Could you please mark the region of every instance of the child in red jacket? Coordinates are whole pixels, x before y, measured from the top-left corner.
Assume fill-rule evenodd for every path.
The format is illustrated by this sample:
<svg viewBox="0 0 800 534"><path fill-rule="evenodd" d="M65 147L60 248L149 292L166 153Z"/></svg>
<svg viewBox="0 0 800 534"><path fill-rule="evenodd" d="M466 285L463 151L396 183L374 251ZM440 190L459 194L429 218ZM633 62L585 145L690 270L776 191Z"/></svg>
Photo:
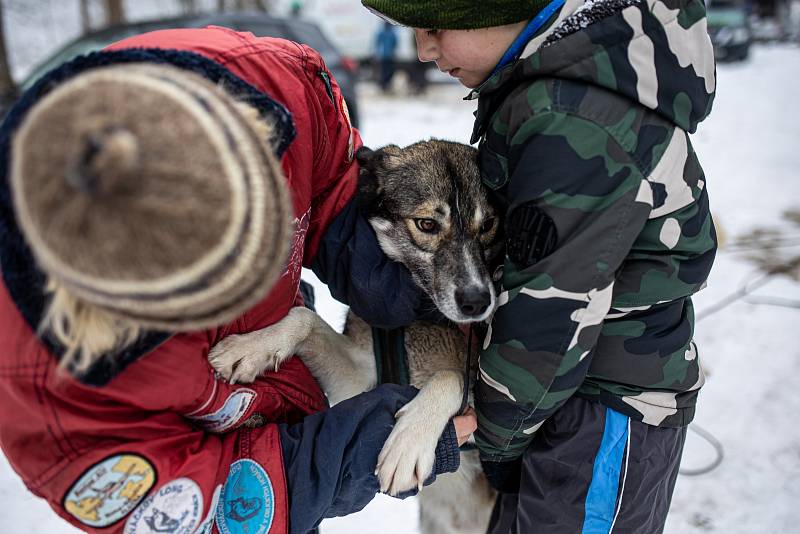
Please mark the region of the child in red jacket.
<svg viewBox="0 0 800 534"><path fill-rule="evenodd" d="M318 55L307 47L276 39L259 39L220 28L156 32L126 40L107 51L76 59L48 74L20 98L0 129L0 258L3 279L0 292L0 446L28 488L72 524L90 532L309 532L323 519L360 510L377 493L376 458L393 425L395 412L416 393L412 388L382 387L324 411L326 400L304 365L296 358L244 388L218 380L206 359L210 348L226 336L255 331L275 322L302 299L298 295L300 267L312 263L332 221L357 220L350 207L358 171L352 156L361 139L351 127L338 89ZM435 474L457 469L458 445L470 432L475 419L463 418L447 429L438 446ZM409 275L386 261L375 269L412 287ZM340 251L338 238L324 250L347 270L349 253ZM379 247L361 235L368 258ZM412 296L403 313L414 311Z"/></svg>

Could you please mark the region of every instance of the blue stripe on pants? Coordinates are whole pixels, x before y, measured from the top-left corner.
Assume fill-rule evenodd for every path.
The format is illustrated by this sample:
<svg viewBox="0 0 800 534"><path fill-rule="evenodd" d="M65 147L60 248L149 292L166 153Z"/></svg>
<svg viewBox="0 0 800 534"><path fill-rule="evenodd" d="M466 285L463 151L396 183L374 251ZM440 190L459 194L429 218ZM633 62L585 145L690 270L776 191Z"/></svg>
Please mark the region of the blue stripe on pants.
<svg viewBox="0 0 800 534"><path fill-rule="evenodd" d="M589 487L585 505L585 516L582 534L608 534L612 527L623 459L627 442L628 428L628 417L607 407L604 434L594 463L591 483Z"/></svg>

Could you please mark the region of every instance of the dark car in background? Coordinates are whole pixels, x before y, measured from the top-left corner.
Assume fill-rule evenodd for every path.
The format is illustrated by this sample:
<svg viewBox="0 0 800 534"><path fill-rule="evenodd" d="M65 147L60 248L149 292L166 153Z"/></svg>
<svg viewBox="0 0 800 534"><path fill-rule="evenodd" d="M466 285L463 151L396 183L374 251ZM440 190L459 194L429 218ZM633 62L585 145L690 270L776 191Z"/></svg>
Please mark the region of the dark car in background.
<svg viewBox="0 0 800 534"><path fill-rule="evenodd" d="M180 28L199 28L211 25L223 26L239 31L251 32L258 37L278 37L306 44L319 52L338 83L348 107L353 126L358 127L359 123L358 107L356 96L357 63L341 55L315 24L303 20L272 17L261 13L223 13L221 14L208 14L134 23L106 28L102 30L86 34L67 44L38 66L32 72L20 85L20 91L24 91L34 84L37 79L60 64L77 56L101 49L113 43L128 37L157 30Z"/></svg>
<svg viewBox="0 0 800 534"><path fill-rule="evenodd" d="M749 54L749 50L752 40L752 35L746 10L743 4L732 1L717 0L707 4L707 11L708 31L713 45L715 58L720 62L729 61L745 60Z"/></svg>

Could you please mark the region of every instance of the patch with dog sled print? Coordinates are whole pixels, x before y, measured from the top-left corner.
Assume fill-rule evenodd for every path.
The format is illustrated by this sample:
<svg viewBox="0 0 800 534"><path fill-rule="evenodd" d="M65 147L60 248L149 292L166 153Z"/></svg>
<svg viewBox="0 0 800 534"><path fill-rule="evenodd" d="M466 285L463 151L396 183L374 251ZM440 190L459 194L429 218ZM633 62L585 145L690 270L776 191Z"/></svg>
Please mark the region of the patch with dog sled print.
<svg viewBox="0 0 800 534"><path fill-rule="evenodd" d="M237 460L232 464L218 504L216 520L218 528L221 534L267 534L273 522L275 509L274 498L274 492L271 481L265 470L257 463L248 459Z"/></svg>
<svg viewBox="0 0 800 534"><path fill-rule="evenodd" d="M190 534L195 531L200 521L203 511L203 497L202 492L196 482L188 478L179 478L164 485L156 492L143 501L131 514L125 525L124 534L154 534L161 533L182 534Z"/></svg>

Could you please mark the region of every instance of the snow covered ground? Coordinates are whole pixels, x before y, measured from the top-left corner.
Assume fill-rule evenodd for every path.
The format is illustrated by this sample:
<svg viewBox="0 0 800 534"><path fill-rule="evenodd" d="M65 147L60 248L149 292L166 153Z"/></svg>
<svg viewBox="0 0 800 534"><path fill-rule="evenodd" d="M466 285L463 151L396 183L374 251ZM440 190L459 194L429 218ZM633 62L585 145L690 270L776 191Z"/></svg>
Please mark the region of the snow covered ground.
<svg viewBox="0 0 800 534"><path fill-rule="evenodd" d="M792 309L739 302L699 323L696 337L709 377L701 397L696 421L723 442L726 457L718 469L702 477L679 477L667 530L668 534L756 534L797 532L800 521L800 338L800 311ZM784 210L800 208L800 121L797 117L796 97L800 80L800 49L791 46L756 47L749 63L718 66L718 96L712 116L692 139L705 170L714 213L729 243L758 226L770 227L800 239L800 226L782 218ZM402 145L432 136L466 142L471 129L473 104L461 101L464 91L455 85L436 86L422 100L384 96L364 86L361 103L365 142L373 147L393 142ZM77 531L52 514L45 503L28 494L4 458L0 454L0 534L46 533L65 534ZM322 534L413 534L417 532L416 502L379 497L358 515L323 522ZM753 267L742 255L722 248L707 288L695 298L699 314L755 276ZM757 294L800 300L800 283L779 276L758 290ZM687 468L705 465L713 456L707 444L690 433L684 463ZM324 293L324 287L316 283L320 310L333 325L340 325L345 309ZM783 252L800 254L800 245Z"/></svg>

